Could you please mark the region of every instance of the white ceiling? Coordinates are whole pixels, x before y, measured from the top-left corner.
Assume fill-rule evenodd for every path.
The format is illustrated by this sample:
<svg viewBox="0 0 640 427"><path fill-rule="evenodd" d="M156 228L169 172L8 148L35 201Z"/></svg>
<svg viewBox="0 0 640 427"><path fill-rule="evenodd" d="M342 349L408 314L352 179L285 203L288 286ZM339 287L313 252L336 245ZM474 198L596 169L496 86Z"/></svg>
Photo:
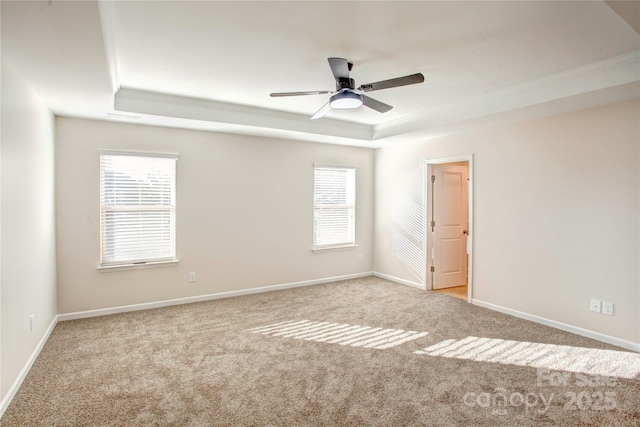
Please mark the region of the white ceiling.
<svg viewBox="0 0 640 427"><path fill-rule="evenodd" d="M54 1L2 1L2 56L24 76L56 115L106 119L111 112L136 118L110 117L116 120L373 147L440 135L493 123L525 119L640 97L640 38L638 31L639 2L572 1L496 2L473 1L377 2L275 2L99 1L66 2ZM335 84L326 58L343 57L355 63L351 74L357 85L422 72L426 83L368 93L395 108L384 114L365 108L347 111L331 111L322 119L312 121L308 118L327 101L328 95L270 98L269 92L332 90Z"/></svg>

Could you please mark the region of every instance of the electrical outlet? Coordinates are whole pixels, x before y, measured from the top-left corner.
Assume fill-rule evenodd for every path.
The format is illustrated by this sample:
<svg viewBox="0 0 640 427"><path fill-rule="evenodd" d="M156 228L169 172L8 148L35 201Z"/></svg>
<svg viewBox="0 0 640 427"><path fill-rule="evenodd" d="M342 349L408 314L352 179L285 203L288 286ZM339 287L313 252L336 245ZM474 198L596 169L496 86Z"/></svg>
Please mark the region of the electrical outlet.
<svg viewBox="0 0 640 427"><path fill-rule="evenodd" d="M196 282L196 273L194 272L190 272L189 275L189 282Z"/></svg>
<svg viewBox="0 0 640 427"><path fill-rule="evenodd" d="M590 304L590 310L595 312L600 313L601 309L601 300L591 299Z"/></svg>
<svg viewBox="0 0 640 427"><path fill-rule="evenodd" d="M360 263L363 261L363 255L361 254L360 253L357 257L357 262Z"/></svg>
<svg viewBox="0 0 640 427"><path fill-rule="evenodd" d="M614 304L611 302L607 302L603 301L602 304L602 312L603 314L612 316L613 314L614 308Z"/></svg>

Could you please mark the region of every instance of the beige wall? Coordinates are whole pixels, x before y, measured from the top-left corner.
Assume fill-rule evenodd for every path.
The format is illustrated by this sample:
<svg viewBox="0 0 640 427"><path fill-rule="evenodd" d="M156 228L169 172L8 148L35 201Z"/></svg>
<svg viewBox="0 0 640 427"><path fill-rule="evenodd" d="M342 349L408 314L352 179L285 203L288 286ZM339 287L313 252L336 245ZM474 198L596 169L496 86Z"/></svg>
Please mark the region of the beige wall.
<svg viewBox="0 0 640 427"><path fill-rule="evenodd" d="M56 278L54 192L54 118L45 105L9 64L2 60L1 105L1 217L0 318L0 401L4 398L47 330L56 315ZM30 318L34 314L33 330L30 330Z"/></svg>
<svg viewBox="0 0 640 427"><path fill-rule="evenodd" d="M414 282L421 281L392 246L392 239L401 222L393 214L394 203L409 198L418 211L424 207L422 164L425 159L470 154L474 156L474 298L489 303L630 341L640 344L639 171L639 102L633 101L412 144L377 150L375 160L376 197L374 271ZM589 311L589 298L615 302L615 315L611 317Z"/></svg>
<svg viewBox="0 0 640 427"><path fill-rule="evenodd" d="M372 266L373 188L373 151L368 149L185 130L66 118L56 118L56 177L58 276L58 309L60 314L87 310L158 301L369 272ZM177 168L177 251L180 262L176 267L150 268L131 271L99 272L96 268L99 261L99 195L98 152L100 148L180 153ZM313 215L313 162L357 165L357 248L315 253L311 252ZM188 283L188 272L197 272L197 283Z"/></svg>

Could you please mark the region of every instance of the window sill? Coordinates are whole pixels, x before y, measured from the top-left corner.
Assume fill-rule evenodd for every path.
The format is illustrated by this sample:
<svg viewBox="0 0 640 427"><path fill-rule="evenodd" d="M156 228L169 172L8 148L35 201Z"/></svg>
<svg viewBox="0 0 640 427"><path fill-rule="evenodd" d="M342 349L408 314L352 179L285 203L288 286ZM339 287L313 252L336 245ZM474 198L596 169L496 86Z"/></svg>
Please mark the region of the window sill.
<svg viewBox="0 0 640 427"><path fill-rule="evenodd" d="M359 246L356 244L346 244L344 245L336 245L317 247L312 247L312 251L315 252L319 252L335 250L337 250L355 248Z"/></svg>
<svg viewBox="0 0 640 427"><path fill-rule="evenodd" d="M167 267L176 266L179 262L178 258L177 260L163 261L153 262L149 262L141 264L124 264L101 266L97 267L98 271L105 273L110 272L129 270L141 269L152 268Z"/></svg>

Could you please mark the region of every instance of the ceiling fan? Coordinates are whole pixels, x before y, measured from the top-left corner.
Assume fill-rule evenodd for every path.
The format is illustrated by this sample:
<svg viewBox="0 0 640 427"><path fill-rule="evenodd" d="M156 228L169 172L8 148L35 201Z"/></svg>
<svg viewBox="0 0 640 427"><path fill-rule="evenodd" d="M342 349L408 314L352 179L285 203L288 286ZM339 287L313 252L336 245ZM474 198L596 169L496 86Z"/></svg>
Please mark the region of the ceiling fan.
<svg viewBox="0 0 640 427"><path fill-rule="evenodd" d="M271 93L271 97L331 94L329 101L320 108L310 119L317 119L321 117L332 108L340 110L349 109L354 109L364 105L381 113L385 113L393 108L393 107L363 94L367 92L414 84L420 83L424 82L424 76L420 73L405 76L361 85L356 88L354 79L350 78L349 74L354 64L342 58L327 58L336 82L336 90L297 92Z"/></svg>

